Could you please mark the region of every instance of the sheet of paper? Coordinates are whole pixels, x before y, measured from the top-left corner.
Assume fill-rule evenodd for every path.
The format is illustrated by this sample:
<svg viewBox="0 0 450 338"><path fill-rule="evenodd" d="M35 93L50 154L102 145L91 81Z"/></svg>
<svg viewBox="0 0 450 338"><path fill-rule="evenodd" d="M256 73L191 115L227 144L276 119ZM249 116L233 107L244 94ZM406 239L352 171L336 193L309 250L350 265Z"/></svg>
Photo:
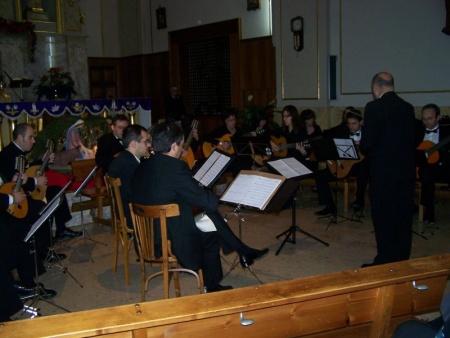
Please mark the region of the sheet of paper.
<svg viewBox="0 0 450 338"><path fill-rule="evenodd" d="M214 151L203 165L197 172L193 177L204 186L208 186L217 176L226 165L231 159L230 157L222 154L220 152Z"/></svg>
<svg viewBox="0 0 450 338"><path fill-rule="evenodd" d="M251 175L246 175L240 174L233 182L232 184L221 198L222 201L254 207L261 209L263 209L268 202L273 193L277 190L282 181L281 179L268 178L263 176Z"/></svg>
<svg viewBox="0 0 450 338"><path fill-rule="evenodd" d="M356 150L354 143L352 139L333 139L337 149L338 153L340 159L359 159L359 156Z"/></svg>
<svg viewBox="0 0 450 338"><path fill-rule="evenodd" d="M300 162L292 157L289 158L281 159L274 161L267 162L277 171L282 175L288 179L294 177L302 176L313 173L309 169Z"/></svg>

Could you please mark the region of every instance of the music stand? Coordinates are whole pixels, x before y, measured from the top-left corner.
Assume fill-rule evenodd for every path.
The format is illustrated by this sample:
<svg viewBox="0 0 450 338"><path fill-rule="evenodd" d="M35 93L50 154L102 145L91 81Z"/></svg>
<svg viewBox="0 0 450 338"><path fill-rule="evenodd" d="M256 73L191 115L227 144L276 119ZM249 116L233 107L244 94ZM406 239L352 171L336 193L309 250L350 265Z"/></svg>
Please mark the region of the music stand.
<svg viewBox="0 0 450 338"><path fill-rule="evenodd" d="M329 215L318 217L318 219L327 218L330 220L326 229L327 231L330 225L350 220L362 223L362 221L349 218L337 213L337 205L338 201L337 186L338 180L337 176L338 170L338 166L341 166L343 160L359 160L359 156L354 143L353 139L321 138L322 139L311 140L311 146L317 161L325 161L333 163L334 161L334 166L332 174L336 179L335 181L334 194L335 211L331 216ZM342 218L342 220L338 222L338 217Z"/></svg>
<svg viewBox="0 0 450 338"><path fill-rule="evenodd" d="M212 186L226 169L230 164L234 158L228 154L224 152L215 149L208 158L198 170L193 177L196 180L203 186L207 188L211 188Z"/></svg>
<svg viewBox="0 0 450 338"><path fill-rule="evenodd" d="M5 71L3 72L6 74L10 81L9 86L13 91L19 98L20 102L24 102L23 92L23 88L27 88L31 86L33 79L23 78L24 77L14 79ZM20 88L20 96L15 90L15 88Z"/></svg>
<svg viewBox="0 0 450 338"><path fill-rule="evenodd" d="M50 247L48 248L48 252L44 261L44 266L50 267L50 262L55 262L55 266L61 269L63 273L67 273L80 287L84 286L71 274L66 266L62 262L59 256L56 252L55 247L53 241L52 231L52 227L50 223ZM43 215L48 209L50 207L59 199L63 199L63 195L72 183L73 183L74 179L72 178L53 198L49 203L45 205L39 213L39 215ZM52 219L50 216L48 220L52 224Z"/></svg>
<svg viewBox="0 0 450 338"><path fill-rule="evenodd" d="M220 199L221 201L230 203L236 205L234 212L238 216L239 237L242 241L242 207L245 206L256 208L260 210L265 210L269 205L275 196L277 196L280 188L286 180L284 176L255 171L242 170L226 190ZM234 261L225 277L238 265L238 255ZM258 281L263 284L253 271L250 265L247 268Z"/></svg>
<svg viewBox="0 0 450 338"><path fill-rule="evenodd" d="M99 169L101 167L98 165L94 167L74 193L73 198L74 199L79 198L80 209L82 232L82 238L84 242L92 263L94 262L92 256L91 252L87 244L86 240L89 240L106 246L107 244L94 239L93 239L87 231L86 228L84 221L83 208L82 191L89 182L94 176Z"/></svg>
<svg viewBox="0 0 450 338"><path fill-rule="evenodd" d="M327 246L330 244L300 228L296 222L296 197L299 186L298 179L305 176L312 174L312 172L296 159L292 157L292 158L281 159L267 162L267 165L284 176L287 180L282 189L284 189L284 195L288 197L285 201L278 199L278 203L281 202L284 204L271 205L269 209L278 211L282 209L290 197L292 199L291 210L291 224L288 229L276 236L277 239L285 235L285 238L274 255L278 255L286 243L296 244L296 233L297 231L308 237L317 241Z"/></svg>
<svg viewBox="0 0 450 338"><path fill-rule="evenodd" d="M70 312L69 310L61 306L57 305L54 301L50 299L48 295L45 291L43 287L39 282L38 264L37 255L35 236L36 231L49 219L54 212L61 204L63 199L62 195L60 195L59 198L50 203L46 206L45 210L39 218L32 226L24 239L24 242L28 242L32 238L34 252L35 274L35 278L36 286L34 287L34 291L33 296L24 303L24 312L31 312L34 316L38 312L37 305L40 300L42 300L66 312ZM25 304L31 299L30 306Z"/></svg>

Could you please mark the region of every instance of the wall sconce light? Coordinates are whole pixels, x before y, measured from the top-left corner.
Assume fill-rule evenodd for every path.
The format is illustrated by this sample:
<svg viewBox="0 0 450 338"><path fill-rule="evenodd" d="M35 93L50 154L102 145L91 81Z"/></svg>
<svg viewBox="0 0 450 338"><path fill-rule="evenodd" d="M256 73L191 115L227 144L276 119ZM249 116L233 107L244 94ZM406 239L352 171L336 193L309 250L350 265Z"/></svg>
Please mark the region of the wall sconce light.
<svg viewBox="0 0 450 338"><path fill-rule="evenodd" d="M162 8L159 4L158 10L157 8L156 10L157 28L158 30L167 28L166 14L166 10L163 6Z"/></svg>
<svg viewBox="0 0 450 338"><path fill-rule="evenodd" d="M302 50L304 46L304 42L303 29L304 29L303 18L299 16L296 17L292 19L291 20L291 30L293 33L294 41L293 39L294 44L293 48L297 51L301 51Z"/></svg>
<svg viewBox="0 0 450 338"><path fill-rule="evenodd" d="M247 0L247 11L258 10L262 7L261 6L260 0Z"/></svg>

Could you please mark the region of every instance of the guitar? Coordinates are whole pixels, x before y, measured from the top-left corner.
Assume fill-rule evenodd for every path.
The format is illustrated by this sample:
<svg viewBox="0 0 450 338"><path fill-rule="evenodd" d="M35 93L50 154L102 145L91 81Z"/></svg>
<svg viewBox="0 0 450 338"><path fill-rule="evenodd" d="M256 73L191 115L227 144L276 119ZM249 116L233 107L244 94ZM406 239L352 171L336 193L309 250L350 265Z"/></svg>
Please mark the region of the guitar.
<svg viewBox="0 0 450 338"><path fill-rule="evenodd" d="M224 143L227 142L231 144L231 134L226 134L221 137L222 138L216 139L220 142L216 145L213 144L208 142L203 142L202 148L204 155L206 158L210 156L214 150L216 148L217 148L231 155L234 154L234 149L235 148L231 147L227 150L224 149L220 144L220 143Z"/></svg>
<svg viewBox="0 0 450 338"><path fill-rule="evenodd" d="M304 142L290 143L288 144L285 137L282 136L280 137L271 136L271 141L276 144L279 148L279 150L273 152L273 155L279 157L285 157L287 156L288 150L286 149L296 148L297 145L307 148L311 147L310 146L309 140L303 141Z"/></svg>
<svg viewBox="0 0 450 338"><path fill-rule="evenodd" d="M198 128L199 122L198 120L193 120L191 125L191 129L183 148L184 151L187 151L187 155L185 157L181 157L181 159L187 163L190 169L194 166L195 158L194 154L190 146L191 143L193 138L193 131Z"/></svg>
<svg viewBox="0 0 450 338"><path fill-rule="evenodd" d="M53 140L48 140L46 146L47 152L43 160L43 162L40 166L38 165L32 166L26 170L26 174L30 177L40 177L45 175L45 170L49 162L50 156L53 152L54 148L54 144ZM36 200L44 200L46 193L46 186L36 185L35 189L30 193L31 197Z"/></svg>
<svg viewBox="0 0 450 338"><path fill-rule="evenodd" d="M438 150L449 143L450 143L450 136L448 136L436 144L430 141L423 141L417 148L417 150L424 150L425 155L429 164L433 164L438 162L439 160L439 154Z"/></svg>
<svg viewBox="0 0 450 338"><path fill-rule="evenodd" d="M328 168L334 177L338 178L342 178L346 177L349 173L353 165L360 162L364 159L364 155L363 155L359 152L358 151L359 159L357 160L327 160L326 163Z"/></svg>
<svg viewBox="0 0 450 338"><path fill-rule="evenodd" d="M19 171L19 175L16 183L11 182L3 184L0 188L0 193L9 194L15 191L22 191L22 176L25 170L25 165L26 161L25 156L21 155L16 158L16 163L15 168ZM23 218L27 215L28 211L28 202L26 198L19 204L15 203L10 204L7 209L8 213L17 218Z"/></svg>

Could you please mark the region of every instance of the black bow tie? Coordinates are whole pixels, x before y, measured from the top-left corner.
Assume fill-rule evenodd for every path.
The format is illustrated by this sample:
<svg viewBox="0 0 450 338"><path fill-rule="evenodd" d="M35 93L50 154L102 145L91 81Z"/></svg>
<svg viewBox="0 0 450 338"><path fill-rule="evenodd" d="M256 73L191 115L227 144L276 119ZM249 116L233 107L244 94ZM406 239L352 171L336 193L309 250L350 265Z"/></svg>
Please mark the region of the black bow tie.
<svg viewBox="0 0 450 338"><path fill-rule="evenodd" d="M425 130L426 134L435 133L437 133L439 128L435 128L437 129L430 130L426 129L428 130Z"/></svg>
<svg viewBox="0 0 450 338"><path fill-rule="evenodd" d="M356 132L358 133L351 133L351 136L358 136L359 137L360 136L360 132Z"/></svg>

